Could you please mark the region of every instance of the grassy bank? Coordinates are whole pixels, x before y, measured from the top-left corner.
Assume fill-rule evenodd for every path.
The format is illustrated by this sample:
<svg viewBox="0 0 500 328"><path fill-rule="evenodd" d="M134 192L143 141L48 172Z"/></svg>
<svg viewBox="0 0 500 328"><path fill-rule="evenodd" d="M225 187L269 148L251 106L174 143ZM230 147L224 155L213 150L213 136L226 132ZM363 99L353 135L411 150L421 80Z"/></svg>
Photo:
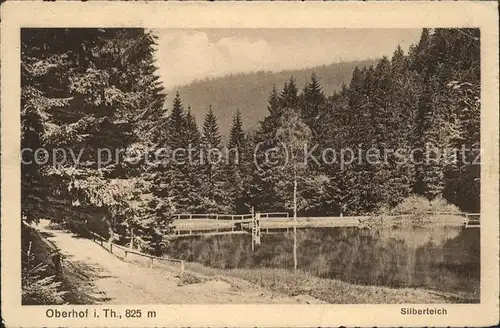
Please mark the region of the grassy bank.
<svg viewBox="0 0 500 328"><path fill-rule="evenodd" d="M408 303L478 303L480 297L464 293L448 293L422 289L408 288L395 288L357 285L333 279L320 278L300 270L295 273L290 270L265 268L253 269L220 269L204 266L198 263L186 263L187 270L210 277L229 277L241 279L260 286L264 288L291 296L308 295L320 300L333 304L385 304Z"/></svg>

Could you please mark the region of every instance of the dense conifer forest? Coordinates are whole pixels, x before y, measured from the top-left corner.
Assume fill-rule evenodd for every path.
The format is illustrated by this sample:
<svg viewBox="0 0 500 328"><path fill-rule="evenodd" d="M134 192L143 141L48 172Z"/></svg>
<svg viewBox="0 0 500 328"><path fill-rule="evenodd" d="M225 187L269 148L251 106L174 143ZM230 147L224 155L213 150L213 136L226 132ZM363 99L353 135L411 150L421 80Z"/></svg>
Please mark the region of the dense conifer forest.
<svg viewBox="0 0 500 328"><path fill-rule="evenodd" d="M234 112L228 143L224 141L216 113L223 109L209 107L202 126L197 126L192 109L182 102L182 94L176 94L168 110L164 109L165 91L160 83L154 61L155 35L142 29L24 29L22 33L21 56L22 62L22 149L43 149L47 152L23 151L22 180L22 213L26 221L47 218L73 225L83 224L120 243L134 243L135 247L151 253L161 252L163 235L168 234L172 213L249 213L252 207L257 211L292 211L294 180L297 184L299 215L360 215L389 211L410 196L420 196L430 200L441 198L467 212L479 212L480 166L474 162L477 152L433 153L430 162L418 151L414 161L400 161L401 156L387 150L435 147L441 149L480 149L480 50L479 29L424 29L420 39L406 54L398 46L390 58L381 58L371 66L355 68L349 81L338 90L325 90L318 75L313 73L304 87L299 88L295 76L269 90L267 115L251 133L245 133L242 112ZM319 159L324 149L353 149L352 162L345 165L333 160L302 163L304 144L317 147L313 152ZM191 160L173 161L151 160L157 148L186 149L195 145ZM279 166L263 161L264 151L285 144L292 158L281 152L275 158ZM207 159L210 149L236 149L227 160L214 163ZM378 149L385 160L378 164L371 164L364 160L369 149ZM63 159L63 152L57 149L71 150L75 157ZM54 158L60 160L61 165L53 165Z"/></svg>

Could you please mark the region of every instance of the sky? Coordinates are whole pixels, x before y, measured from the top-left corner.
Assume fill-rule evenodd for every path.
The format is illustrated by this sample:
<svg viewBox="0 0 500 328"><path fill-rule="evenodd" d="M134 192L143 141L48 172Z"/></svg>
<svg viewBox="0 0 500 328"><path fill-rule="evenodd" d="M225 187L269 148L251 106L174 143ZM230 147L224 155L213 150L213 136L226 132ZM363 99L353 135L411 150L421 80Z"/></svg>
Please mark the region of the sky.
<svg viewBox="0 0 500 328"><path fill-rule="evenodd" d="M422 29L271 29L255 28L253 29L160 29L152 31L158 36L157 56L160 76L167 89L192 82L194 80L227 75L231 73L240 73L263 70L268 71L280 71L288 69L299 69L345 61L379 58L383 56L391 56L398 44L407 52L410 45L417 43Z"/></svg>

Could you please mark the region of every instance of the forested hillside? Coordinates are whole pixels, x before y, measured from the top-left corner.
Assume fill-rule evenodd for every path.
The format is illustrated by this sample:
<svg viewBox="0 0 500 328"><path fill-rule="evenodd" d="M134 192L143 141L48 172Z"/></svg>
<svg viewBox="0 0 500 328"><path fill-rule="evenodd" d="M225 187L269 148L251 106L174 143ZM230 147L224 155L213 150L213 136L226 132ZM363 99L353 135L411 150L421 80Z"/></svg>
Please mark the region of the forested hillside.
<svg viewBox="0 0 500 328"><path fill-rule="evenodd" d="M479 211L480 162L474 162L479 149L480 115L480 75L479 30L467 29L437 29L432 32L424 28L419 43L411 47L407 55L398 47L391 58L382 58L374 66L354 70L350 84L328 99L314 75L300 94L292 77L281 92L277 93L273 90L269 99L269 113L255 137L255 141L263 142L269 149L284 141L292 151L296 143L318 145L317 158L324 149L340 151L350 149L354 153L347 158L352 162L346 166L330 157L318 164L311 161L296 174L299 180L298 187L301 211L310 213L358 215L390 209L412 194L423 196L430 200L442 197L466 211ZM263 171L252 175L254 183L250 183L249 198L256 206L281 210L291 210L292 172L284 170L276 171L276 167L264 167ZM309 129L308 133L303 132L304 122ZM292 131L291 135L283 134L283 130Z"/></svg>
<svg viewBox="0 0 500 328"><path fill-rule="evenodd" d="M254 130L262 119L267 115L267 98L269 91L273 86L282 87L290 77L294 76L299 88L303 87L314 71L322 83L325 94L330 96L341 88L343 84L349 83L354 67L365 67L374 64L376 60L370 60L339 63L314 67L307 69L286 70L279 72L262 71L258 72L234 74L223 77L195 81L187 85L180 86L167 91L167 101L164 108L171 108L171 101L178 91L185 105L190 106L197 121L200 125L210 104L215 114L219 119L221 134L225 139L228 135L232 116L239 109L243 120L245 131Z"/></svg>
<svg viewBox="0 0 500 328"><path fill-rule="evenodd" d="M298 205L299 213L315 215L357 215L389 210L410 196L417 195L432 200L443 198L465 211L479 211L480 166L476 159L479 147L480 97L479 35L477 30L459 29L425 29L418 44L412 46L407 55L398 46L391 58L382 58L372 66L354 69L350 82L331 97L327 96L316 74L312 74L304 88L299 88L294 77L289 78L283 89L271 88L267 99L268 114L251 136L244 138L241 129L241 114L234 118L229 143L242 149L239 165L229 165L230 174L224 174L225 167L220 165L210 166L215 173L207 176L218 177L207 189L214 196L206 196L219 206L211 210L246 212L252 206L261 211L293 211L293 184L297 181ZM271 162L265 160L265 152L282 146L286 144L288 155L282 150ZM319 163L308 157L308 164L304 166L304 147L307 143L311 149L316 146L314 153ZM208 123L214 129L213 109L209 111L201 134L205 136ZM346 163L340 162L341 151L347 154ZM190 205L187 210L201 210ZM220 147L220 137L215 143Z"/></svg>
<svg viewBox="0 0 500 328"><path fill-rule="evenodd" d="M391 58L381 58L374 65L354 69L345 86L329 96L334 87L321 84L332 77L311 74L303 88L296 77L289 77L283 88L274 88L257 72L254 76L267 91L265 96L250 98L258 109L264 101L267 112L251 134L245 133L246 108L235 112L229 124L216 113L232 113L224 104L200 104L200 108L208 108L202 125L196 125L195 108L189 111L182 92L169 101L170 116L163 115L165 96L156 74L153 56L155 36L140 29L48 29L22 32L22 147L28 149L46 149L51 161L34 163L35 152L23 152L22 181L22 211L26 221L44 217L74 225L82 224L120 243L152 253L162 253L162 236L168 233L172 213L248 213L253 205L257 211L292 211L295 186L299 214L320 215L356 215L389 211L412 195L438 200L442 198L466 211L479 211L480 166L474 163L475 152L448 154L434 154L431 161L422 150L412 158L390 150L424 149L429 145L445 149L479 148L480 100L480 49L478 29L424 29L420 41L406 54L398 47ZM181 159L166 161L152 155L158 149L185 149L194 146L193 157L180 153ZM237 150L238 156L215 162L210 160L210 150L216 149L224 153L225 146ZM53 166L53 159L61 159L62 153L52 156L57 148L80 156L77 161L69 159ZM341 162L332 158L331 150L322 158L324 149L353 152ZM308 160L305 166L303 150L307 143L321 161ZM266 160L265 150L284 146L288 149L274 154L273 161ZM228 143L223 142L220 126L230 125ZM378 150L377 163L366 160L371 148ZM212 91L198 88L201 99ZM225 94L235 96L231 90L224 90Z"/></svg>

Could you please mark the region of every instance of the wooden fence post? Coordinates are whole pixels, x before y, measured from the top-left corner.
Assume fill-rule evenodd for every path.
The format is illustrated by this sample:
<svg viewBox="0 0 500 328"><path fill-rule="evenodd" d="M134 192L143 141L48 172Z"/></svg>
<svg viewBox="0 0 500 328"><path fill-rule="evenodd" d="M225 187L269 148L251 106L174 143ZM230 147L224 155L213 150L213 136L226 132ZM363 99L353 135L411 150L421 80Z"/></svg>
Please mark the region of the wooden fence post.
<svg viewBox="0 0 500 328"><path fill-rule="evenodd" d="M181 265L180 274L183 275L184 271L184 262L185 261L181 260Z"/></svg>
<svg viewBox="0 0 500 328"><path fill-rule="evenodd" d="M110 242L110 251L113 255L113 250L112 252L113 247L112 249L113 244L114 243Z"/></svg>
<svg viewBox="0 0 500 328"><path fill-rule="evenodd" d="M150 257L151 261L150 264L150 268L153 268L153 257Z"/></svg>

